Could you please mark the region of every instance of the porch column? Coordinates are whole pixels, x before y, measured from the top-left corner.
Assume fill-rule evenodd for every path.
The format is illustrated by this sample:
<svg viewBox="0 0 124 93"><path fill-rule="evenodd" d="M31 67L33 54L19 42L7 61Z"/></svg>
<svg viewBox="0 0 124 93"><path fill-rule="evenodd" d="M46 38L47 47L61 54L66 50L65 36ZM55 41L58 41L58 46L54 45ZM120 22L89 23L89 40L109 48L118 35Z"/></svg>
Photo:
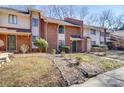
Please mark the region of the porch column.
<svg viewBox="0 0 124 93"><path fill-rule="evenodd" d="M30 52L32 52L32 36L30 36L32 35L28 36L30 44L29 49Z"/></svg>
<svg viewBox="0 0 124 93"><path fill-rule="evenodd" d="M5 34L6 40L5 38L5 42L6 52L7 50L7 34Z"/></svg>

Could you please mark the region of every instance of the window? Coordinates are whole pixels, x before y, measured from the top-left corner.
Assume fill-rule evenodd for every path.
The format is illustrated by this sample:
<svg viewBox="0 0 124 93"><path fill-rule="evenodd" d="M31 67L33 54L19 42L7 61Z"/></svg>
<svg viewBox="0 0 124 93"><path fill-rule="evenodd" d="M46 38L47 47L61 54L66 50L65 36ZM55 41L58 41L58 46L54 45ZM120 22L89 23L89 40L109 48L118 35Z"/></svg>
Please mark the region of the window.
<svg viewBox="0 0 124 93"><path fill-rule="evenodd" d="M96 45L96 41L91 41L91 45Z"/></svg>
<svg viewBox="0 0 124 93"><path fill-rule="evenodd" d="M102 36L104 36L104 32L100 32L100 36L104 37Z"/></svg>
<svg viewBox="0 0 124 93"><path fill-rule="evenodd" d="M59 32L60 34L64 34L64 26L60 25L59 28Z"/></svg>
<svg viewBox="0 0 124 93"><path fill-rule="evenodd" d="M63 40L59 40L58 44L60 45L58 46L64 46L65 45L65 41Z"/></svg>
<svg viewBox="0 0 124 93"><path fill-rule="evenodd" d="M32 41L34 42L38 37L39 36L32 36Z"/></svg>
<svg viewBox="0 0 124 93"><path fill-rule="evenodd" d="M90 31L92 35L96 35L96 30L95 29L91 29L91 31Z"/></svg>
<svg viewBox="0 0 124 93"><path fill-rule="evenodd" d="M17 17L18 16L14 15L9 14L9 24L17 24Z"/></svg>
<svg viewBox="0 0 124 93"><path fill-rule="evenodd" d="M32 26L37 27L38 25L38 19L34 18L32 18Z"/></svg>
<svg viewBox="0 0 124 93"><path fill-rule="evenodd" d="M100 44L104 44L104 42L102 41L100 41Z"/></svg>

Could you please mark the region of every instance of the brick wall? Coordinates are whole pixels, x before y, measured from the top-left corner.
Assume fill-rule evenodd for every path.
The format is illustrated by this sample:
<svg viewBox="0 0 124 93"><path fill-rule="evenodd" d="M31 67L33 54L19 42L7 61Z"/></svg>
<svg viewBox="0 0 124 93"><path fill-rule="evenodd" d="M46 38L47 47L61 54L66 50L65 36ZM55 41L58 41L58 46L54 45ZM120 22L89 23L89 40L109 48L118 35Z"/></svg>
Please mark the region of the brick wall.
<svg viewBox="0 0 124 93"><path fill-rule="evenodd" d="M4 46L0 47L0 51L5 51L6 49L6 35L0 34L0 40L3 40L4 42Z"/></svg>
<svg viewBox="0 0 124 93"><path fill-rule="evenodd" d="M30 47L31 44L30 37L26 36L17 36L16 40L17 38L17 51L21 50L20 49L20 46L23 44L28 44L31 49L31 45Z"/></svg>
<svg viewBox="0 0 124 93"><path fill-rule="evenodd" d="M52 49L56 49L57 47L57 33L58 25L57 24L49 23L48 24L48 28L47 35L47 39L49 46L48 44L49 48L48 46L48 52L51 52Z"/></svg>
<svg viewBox="0 0 124 93"><path fill-rule="evenodd" d="M80 27L75 27L69 26L65 26L65 43L66 45L71 47L72 40L71 42L70 37L72 35L80 35ZM79 41L77 43L77 51L82 50L82 43L83 42Z"/></svg>

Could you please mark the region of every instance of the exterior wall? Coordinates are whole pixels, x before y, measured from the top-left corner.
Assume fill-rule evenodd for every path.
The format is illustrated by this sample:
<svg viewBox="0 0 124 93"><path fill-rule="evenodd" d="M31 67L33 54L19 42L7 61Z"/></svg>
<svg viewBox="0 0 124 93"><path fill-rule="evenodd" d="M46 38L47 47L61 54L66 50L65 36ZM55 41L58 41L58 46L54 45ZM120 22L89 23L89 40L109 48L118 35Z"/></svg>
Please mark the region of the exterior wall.
<svg viewBox="0 0 124 93"><path fill-rule="evenodd" d="M30 29L30 17L28 16L26 16L19 14L8 12L0 12L0 26L7 27L17 28ZM8 17L9 19L9 14L16 15L17 17L17 24L9 24L9 20Z"/></svg>
<svg viewBox="0 0 124 93"><path fill-rule="evenodd" d="M31 46L30 41L30 36L16 36L16 51L19 51L20 50L20 46L23 44L28 44L31 49L30 44ZM6 51L7 43L6 36L8 36L4 34L0 34L0 40L3 40L4 42L4 46L0 47L0 51ZM29 48L29 50L30 50L30 49Z"/></svg>
<svg viewBox="0 0 124 93"><path fill-rule="evenodd" d="M0 47L0 51L6 51L6 35L0 34L0 40L4 41L4 46Z"/></svg>
<svg viewBox="0 0 124 93"><path fill-rule="evenodd" d="M39 19L38 20L38 26L36 27L32 26L32 24L31 25L31 28L32 36L40 37L41 35L40 31L41 27L40 29L41 25L41 21L39 12L31 11L31 22L32 23L32 17L33 18ZM32 48L37 48L36 45L35 47L32 40Z"/></svg>
<svg viewBox="0 0 124 93"><path fill-rule="evenodd" d="M79 27L65 26L65 44L66 46L70 46L71 48L72 44L71 46L72 42L70 39L70 36L73 35L80 35L80 28ZM82 50L82 41L77 41L77 51L81 50ZM83 51L79 51L81 52Z"/></svg>
<svg viewBox="0 0 124 93"><path fill-rule="evenodd" d="M77 52L82 52L82 41L77 41Z"/></svg>
<svg viewBox="0 0 124 93"><path fill-rule="evenodd" d="M84 28L84 33L83 31L84 37L90 37L91 39L91 41L96 41L97 46L98 45L102 45L100 43L101 41L105 43L105 36L100 36L100 32L104 32L104 29L96 29L96 35L92 35L90 31L90 28Z"/></svg>
<svg viewBox="0 0 124 93"><path fill-rule="evenodd" d="M31 46L30 42L31 44L30 40L30 36L16 36L16 43L17 47L16 48L18 52L20 50L20 46L23 44L25 44L29 45L29 46L31 49L30 44ZM29 50L30 50L30 49L29 48Z"/></svg>
<svg viewBox="0 0 124 93"><path fill-rule="evenodd" d="M48 46L48 52L51 52L52 49L57 49L57 33L58 25L57 24L49 23L48 22L47 29L47 39L49 46L48 44L49 48Z"/></svg>
<svg viewBox="0 0 124 93"><path fill-rule="evenodd" d="M45 39L46 41L46 27L47 23L42 20L44 19L41 19L41 37Z"/></svg>
<svg viewBox="0 0 124 93"><path fill-rule="evenodd" d="M37 27L33 27L32 25L32 35L35 36L40 36L39 29L39 23ZM37 12L32 12L32 18L34 18L38 19L38 23L40 21L39 17L39 13Z"/></svg>

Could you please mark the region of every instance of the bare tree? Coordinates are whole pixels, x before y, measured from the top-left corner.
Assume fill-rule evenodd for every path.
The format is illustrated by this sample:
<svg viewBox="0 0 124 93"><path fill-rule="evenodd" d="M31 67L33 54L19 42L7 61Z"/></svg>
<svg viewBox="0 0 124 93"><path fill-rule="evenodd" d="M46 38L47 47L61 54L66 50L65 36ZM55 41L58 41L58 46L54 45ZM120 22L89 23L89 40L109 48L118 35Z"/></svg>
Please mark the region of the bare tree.
<svg viewBox="0 0 124 93"><path fill-rule="evenodd" d="M99 25L103 27L112 28L112 27L114 24L114 18L113 14L111 10L104 10L106 11L102 11L102 12L99 16Z"/></svg>
<svg viewBox="0 0 124 93"><path fill-rule="evenodd" d="M88 11L88 7L81 7L80 12L80 20L84 20L89 13Z"/></svg>
<svg viewBox="0 0 124 93"><path fill-rule="evenodd" d="M49 17L51 17L59 19L64 19L64 17L70 17L74 18L75 16L75 12L74 14L75 10L74 12L74 6L70 6L72 5L68 6L64 5L65 6L61 5L62 6L55 5L51 5L49 6L45 6L44 10L46 14L45 15Z"/></svg>
<svg viewBox="0 0 124 93"><path fill-rule="evenodd" d="M92 14L88 16L86 20L86 23L89 25L98 25L98 14Z"/></svg>

